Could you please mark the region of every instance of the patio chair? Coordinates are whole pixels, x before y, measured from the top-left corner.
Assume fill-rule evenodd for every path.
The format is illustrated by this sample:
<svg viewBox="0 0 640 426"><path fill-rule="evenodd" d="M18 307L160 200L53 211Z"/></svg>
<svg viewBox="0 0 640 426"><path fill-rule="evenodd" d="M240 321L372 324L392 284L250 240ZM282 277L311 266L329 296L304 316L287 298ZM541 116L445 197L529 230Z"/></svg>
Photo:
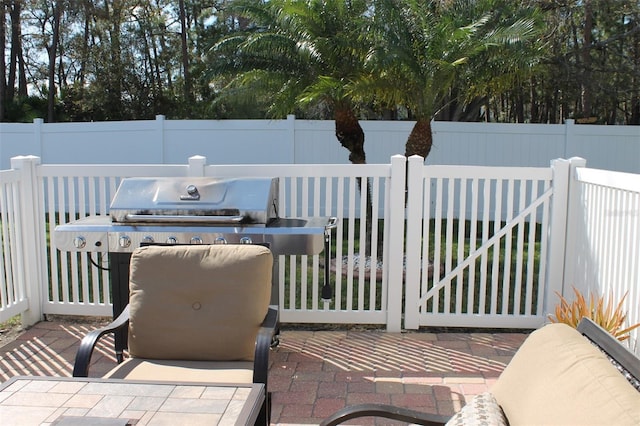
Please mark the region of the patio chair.
<svg viewBox="0 0 640 426"><path fill-rule="evenodd" d="M124 311L109 325L90 332L83 338L76 356L73 372L73 377L87 377L93 350L100 337L128 326L128 358L105 375L106 378L179 382L238 383L264 383L266 392L270 348L278 322L277 309L270 307L271 284L273 258L269 249L259 245L218 245L202 246L147 246L136 249L132 255L130 265L130 301ZM268 393L259 420L264 424L269 418L270 397Z"/></svg>

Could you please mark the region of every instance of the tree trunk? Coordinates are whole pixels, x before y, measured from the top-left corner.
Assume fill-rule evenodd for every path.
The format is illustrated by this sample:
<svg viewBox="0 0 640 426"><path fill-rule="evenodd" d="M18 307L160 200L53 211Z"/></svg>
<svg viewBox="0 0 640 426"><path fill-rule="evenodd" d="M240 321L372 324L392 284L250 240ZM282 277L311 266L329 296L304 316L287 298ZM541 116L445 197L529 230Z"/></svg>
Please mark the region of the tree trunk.
<svg viewBox="0 0 640 426"><path fill-rule="evenodd" d="M10 55L9 72L6 95L8 101L13 101L15 94L15 90L16 76L18 68L19 57L19 53L21 49L21 1L11 1L13 7L9 6L10 10L11 26L11 44Z"/></svg>
<svg viewBox="0 0 640 426"><path fill-rule="evenodd" d="M90 29L90 25L93 14L90 5L89 1L83 2L84 20L83 34L81 48L80 68L78 73L79 89L83 94L84 88L87 64L89 60L89 49Z"/></svg>
<svg viewBox="0 0 640 426"><path fill-rule="evenodd" d="M58 47L60 23L62 12L62 5L60 1L53 3L53 21L52 25L53 29L51 43L48 49L49 58L48 73L48 122L51 123L55 122L55 97L56 93L55 76L56 59Z"/></svg>
<svg viewBox="0 0 640 426"><path fill-rule="evenodd" d="M335 114L335 134L339 142L350 152L349 159L352 164L366 164L366 157L364 149L364 132L359 123L359 122L352 109L345 107L336 107ZM359 190L361 194L366 196L366 215L365 230L366 240L365 255L370 257L371 251L372 219L372 211L371 188L368 180L364 180L364 191L363 188L363 182L360 177L357 180ZM382 256L381 244L381 240L376 243L379 248L378 252L378 256Z"/></svg>
<svg viewBox="0 0 640 426"><path fill-rule="evenodd" d="M108 90L107 95L107 105L104 106L107 114L107 118L111 120L120 120L124 119L123 90L124 71L122 61L121 36L121 30L122 14L124 5L120 2L112 2L105 0L104 7L109 46L109 61L107 73L108 80L107 85Z"/></svg>
<svg viewBox="0 0 640 426"><path fill-rule="evenodd" d="M426 159L430 152L433 142L431 124L430 118L419 118L413 128L407 140L405 148L405 156L409 157L413 155L419 155L425 159Z"/></svg>
<svg viewBox="0 0 640 426"><path fill-rule="evenodd" d="M364 133L354 113L350 108L344 107L337 107L335 113L335 134L339 142L350 152L349 159L353 164L366 164L366 156L364 150Z"/></svg>
<svg viewBox="0 0 640 426"><path fill-rule="evenodd" d="M5 117L6 87L6 61L5 56L3 53L0 57L0 122L4 121ZM5 17L6 7L4 1L0 1L0 52L5 52L6 44L6 28L5 24L6 22Z"/></svg>
<svg viewBox="0 0 640 426"><path fill-rule="evenodd" d="M191 93L191 79L189 67L189 56L187 40L187 26L184 0L179 0L179 15L181 30L181 46L182 62L184 85L184 104L187 110L191 107L193 103ZM190 115L187 111L187 117Z"/></svg>
<svg viewBox="0 0 640 426"><path fill-rule="evenodd" d="M584 3L585 18L584 20L582 60L583 71L582 82L582 115L586 118L592 116L592 102L591 97L592 77L591 73L592 69L591 52L593 21L593 13L590 0L586 0Z"/></svg>

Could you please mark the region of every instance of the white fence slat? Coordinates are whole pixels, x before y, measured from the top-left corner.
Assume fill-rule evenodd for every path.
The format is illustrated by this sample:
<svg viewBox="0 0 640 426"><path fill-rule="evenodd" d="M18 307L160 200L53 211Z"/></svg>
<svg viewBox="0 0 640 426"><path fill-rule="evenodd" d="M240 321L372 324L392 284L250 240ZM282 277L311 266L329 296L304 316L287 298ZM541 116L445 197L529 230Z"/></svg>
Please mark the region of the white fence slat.
<svg viewBox="0 0 640 426"><path fill-rule="evenodd" d="M353 286L355 266L354 264L355 248L355 217L351 216L348 220L348 258L347 262L346 293L347 298L345 308L348 310L354 310L353 301ZM349 211L354 211L356 204L356 197L354 196L356 193L356 177L350 177L348 182L349 204Z"/></svg>
<svg viewBox="0 0 640 426"><path fill-rule="evenodd" d="M489 240L489 222L491 206L490 205L491 196L490 187L490 180L486 178L482 180L483 194L482 240L483 243ZM486 308L487 286L487 271L488 255L486 250L480 253L480 290L479 305L481 313L488 313Z"/></svg>
<svg viewBox="0 0 640 426"><path fill-rule="evenodd" d="M343 309L342 304L343 265L343 246L344 224L344 217L342 213L344 212L344 203L345 195L344 190L345 184L344 177L340 176L337 180L337 204L336 209L338 221L336 232L336 271L334 275L335 279L334 294L335 311L339 311Z"/></svg>
<svg viewBox="0 0 640 426"><path fill-rule="evenodd" d="M478 215L479 191L479 184L478 179L472 178L471 190L472 198L471 230L470 231L470 247L468 256L476 250L477 238ZM475 304L476 292L475 287L476 267L469 267L469 283L468 287L469 295L469 306L472 308L470 313L481 313L481 308L475 309Z"/></svg>
<svg viewBox="0 0 640 426"><path fill-rule="evenodd" d="M380 184L381 178L371 178L372 182L372 216L371 221L373 225L371 235L371 254L370 256L372 260L370 269L369 284L368 306L368 310L373 311L377 308L376 300L377 298L377 278L378 266L374 259L379 259L378 246L377 242L379 238L378 223L380 218L378 214L378 206L380 206Z"/></svg>
<svg viewBox="0 0 640 426"><path fill-rule="evenodd" d="M371 242L367 240L366 225L368 218L367 206L369 189L368 191L369 183L367 177L360 177L361 189L359 192L360 196L360 209L359 236L358 271L357 300L358 310L361 311L364 309L365 273L366 259L366 252L365 247Z"/></svg>
<svg viewBox="0 0 640 426"><path fill-rule="evenodd" d="M543 209L541 229L541 236L539 260L540 264L538 272L538 277L547 277L547 269L548 249L549 233L546 231L549 229L550 215L550 206L546 205ZM536 313L538 315L543 312L544 303L549 289L545 289L545 297L539 297L537 302ZM551 188L551 182L547 180L543 186L543 192L549 192ZM546 283L538 281L538 294L542 294L540 290Z"/></svg>

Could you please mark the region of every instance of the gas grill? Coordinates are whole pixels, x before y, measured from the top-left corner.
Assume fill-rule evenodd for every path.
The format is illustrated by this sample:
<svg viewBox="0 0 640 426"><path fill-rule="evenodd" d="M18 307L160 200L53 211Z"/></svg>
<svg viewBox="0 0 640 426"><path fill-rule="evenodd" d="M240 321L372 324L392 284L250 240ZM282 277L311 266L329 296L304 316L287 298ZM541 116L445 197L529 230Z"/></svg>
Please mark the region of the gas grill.
<svg viewBox="0 0 640 426"><path fill-rule="evenodd" d="M108 252L114 318L121 313L128 302L128 281L130 256L136 247L152 244L262 244L268 246L274 255L313 255L325 251L325 265L329 265L328 246L331 229L337 225L337 218L282 218L278 213L279 182L277 178L242 178L228 179L201 177L157 177L153 178L128 178L122 180L111 203L109 216L90 216L57 226L54 232L54 244L60 251L77 252ZM116 336L116 350L119 354L126 345L126 336ZM275 272L271 303L278 304L277 275ZM330 293L326 276L323 297Z"/></svg>
<svg viewBox="0 0 640 426"><path fill-rule="evenodd" d="M222 179L202 178L135 178L123 179L111 203L109 216L90 216L56 227L54 234L55 246L62 251L75 251L121 253L130 253L142 244L160 243L167 244L203 244L252 243L267 244L274 255L319 254L323 249L323 234L336 224L335 218L281 218L278 214L278 178L250 178Z"/></svg>

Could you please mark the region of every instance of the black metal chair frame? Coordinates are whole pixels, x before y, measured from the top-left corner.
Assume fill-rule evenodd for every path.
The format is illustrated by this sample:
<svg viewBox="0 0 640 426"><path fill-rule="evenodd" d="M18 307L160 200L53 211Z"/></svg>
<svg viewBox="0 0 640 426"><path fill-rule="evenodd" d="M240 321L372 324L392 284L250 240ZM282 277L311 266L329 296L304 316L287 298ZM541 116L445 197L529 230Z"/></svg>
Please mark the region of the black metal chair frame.
<svg viewBox="0 0 640 426"><path fill-rule="evenodd" d="M277 339L276 335L279 328L279 315L277 307L270 306L257 335L254 356L253 383L260 383L264 384L266 394L265 399L257 424L268 424L271 410L271 396L267 389L269 361L269 353L273 342ZM76 354L73 371L73 377L88 377L91 358L96 345L102 336L122 330L127 331L129 322L129 305L127 305L119 316L112 322L105 326L89 332L81 341L79 348ZM118 358L118 362L122 362L122 359Z"/></svg>
<svg viewBox="0 0 640 426"><path fill-rule="evenodd" d="M419 425L438 426L444 425L450 418L446 416L436 415L398 407L378 404L362 404L343 408L321 422L321 426L335 426L352 419L371 416L391 419ZM589 319L583 318L577 327L578 331L604 352L613 362L618 364L623 370L637 380L640 380L640 359L620 344L620 342L604 329Z"/></svg>

